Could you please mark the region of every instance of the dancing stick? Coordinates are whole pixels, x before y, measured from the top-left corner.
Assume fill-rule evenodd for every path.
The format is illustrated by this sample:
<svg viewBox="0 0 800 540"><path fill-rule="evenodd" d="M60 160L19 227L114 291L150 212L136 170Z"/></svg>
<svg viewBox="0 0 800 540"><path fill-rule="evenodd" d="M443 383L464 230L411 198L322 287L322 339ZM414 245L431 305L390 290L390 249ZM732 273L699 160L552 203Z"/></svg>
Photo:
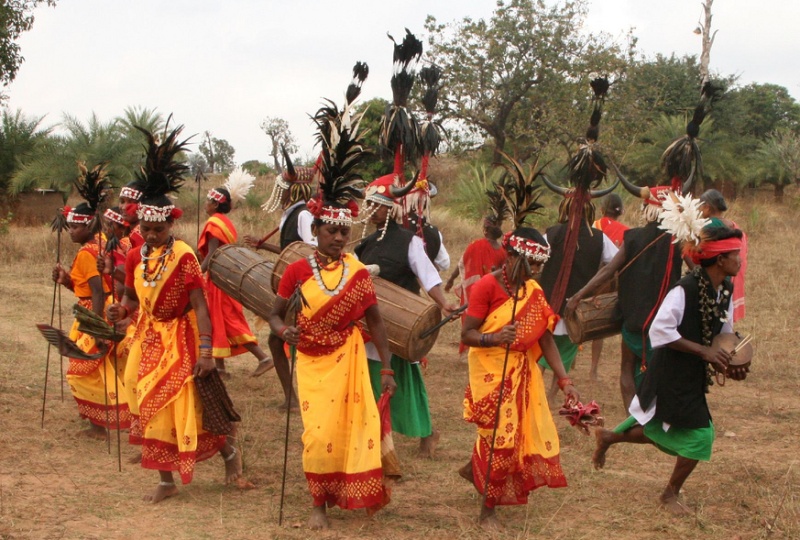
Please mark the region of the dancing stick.
<svg viewBox="0 0 800 540"><path fill-rule="evenodd" d="M60 264L61 233L67 227L66 220L63 212L63 208L59 208L55 217L51 224L51 230L57 233L57 250L56 265ZM48 343L43 394L43 399L41 417L41 427L43 430L46 402L50 359L51 345ZM54 321L55 316L56 296L58 291L59 309L59 330L61 330L61 300L59 284L54 281L53 297L51 311L50 326L52 326ZM61 361L61 355L59 355L61 368L61 399L64 400L63 385L63 361Z"/></svg>
<svg viewBox="0 0 800 540"><path fill-rule="evenodd" d="M202 167L199 167L195 176L195 180L197 184L197 225L196 236L197 240L196 245L199 244L200 234L200 221L201 189L201 182L205 177Z"/></svg>
<svg viewBox="0 0 800 540"><path fill-rule="evenodd" d="M279 510L279 526L282 526L286 476L287 472L288 450L288 443L290 424L291 398L287 403L287 409L285 429L284 452L281 491ZM301 286L303 284L298 282L294 292L287 302L287 313L290 319L292 319L295 327L297 323L297 313L301 310L303 306L309 306L302 293ZM290 345L290 386L294 377L294 371L296 360L296 345Z"/></svg>
<svg viewBox="0 0 800 540"><path fill-rule="evenodd" d="M482 507L485 507L488 494L492 462L493 460L496 435L499 423L501 406L503 401L503 392L511 343L507 343L506 346L497 406L492 435L492 442L489 451L482 503ZM520 285L519 278L519 267L524 264L528 275L530 275L530 267L527 260L524 256L520 255L512 268L512 274L515 283L514 294L510 324L513 325L515 320Z"/></svg>
<svg viewBox="0 0 800 540"><path fill-rule="evenodd" d="M118 351L119 342L116 339L116 323L112 323L112 334L114 338L112 345L114 348L113 358L114 368L114 385L116 404L115 408L116 412L117 444L118 442L118 472L122 472L121 465L121 435L119 393ZM114 280L113 249L117 249L113 242L109 241L106 245L107 252L113 251L109 253L112 259L112 280L111 291L113 304L117 302L116 293L116 287Z"/></svg>
<svg viewBox="0 0 800 540"><path fill-rule="evenodd" d="M107 373L105 367L105 357L102 357L100 364L101 374L103 379L104 389L104 397L106 422L105 428L107 444L107 453L111 455L110 424L110 419L108 393L108 388ZM98 245L98 258L104 257L102 241L103 235L102 226L97 216L95 215L92 222L89 226L97 231ZM101 272L100 277L101 290L103 287L103 276ZM95 338L95 344L97 345L97 338ZM92 308L96 309L93 303ZM101 313L105 311L103 307ZM116 351L116 342L114 345ZM106 298L104 293L103 298Z"/></svg>

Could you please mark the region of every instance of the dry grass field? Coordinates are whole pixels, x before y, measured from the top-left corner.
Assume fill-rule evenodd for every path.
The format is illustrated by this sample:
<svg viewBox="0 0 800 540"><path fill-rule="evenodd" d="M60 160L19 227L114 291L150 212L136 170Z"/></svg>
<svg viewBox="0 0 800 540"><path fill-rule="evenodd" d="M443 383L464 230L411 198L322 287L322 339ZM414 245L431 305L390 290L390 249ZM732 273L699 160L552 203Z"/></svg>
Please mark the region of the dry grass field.
<svg viewBox="0 0 800 540"><path fill-rule="evenodd" d="M67 387L61 385L58 356L51 357L50 377L43 429L40 425L46 346L33 324L49 320L53 291L49 273L55 258L55 237L46 227L14 228L0 240L0 538L85 538L89 539L192 538L266 538L305 539L312 535L303 526L311 503L302 471L299 415L292 419L284 528L277 527L283 447L283 416L277 408L282 399L274 371L259 379L248 378L255 361L247 355L227 362L234 378L228 387L243 417L240 431L246 476L257 485L255 490L241 491L222 485L223 462L219 457L199 464L192 484L181 487L180 495L155 506L140 501L157 481L156 473L125 462L138 451L122 440L123 472L117 472L116 437L109 456L105 444L75 436L83 426ZM794 355L800 297L794 276L800 250L800 233L786 213L798 214L795 206L776 207L757 196L736 202L729 215L751 234L746 318L738 328L755 336L756 359L747 381L713 388L709 399L718 435L711 463L701 463L685 486L685 498L695 512L692 518L676 519L659 510L656 500L672 468L673 459L649 446L612 447L604 471L594 471L589 463L595 441L557 419L562 445L562 462L570 487L535 491L528 506L501 508L499 513L507 528L498 538L596 539L721 539L800 538L800 475L798 443L800 365ZM446 327L430 356L426 375L435 425L442 435L436 460L417 459L415 441L395 436L405 475L394 491L392 504L370 520L361 512L330 511L332 530L315 535L321 538L484 538L475 521L480 503L475 490L455 473L470 455L475 431L461 417L467 369L456 353L458 327ZM611 425L625 418L618 390L618 340L607 340L597 384L590 383L588 346L579 355L573 377L585 401L596 399ZM436 215L454 260L469 242L480 234L476 225L440 210ZM262 233L275 226L251 210L231 214L241 233ZM195 236L194 218L186 217L178 234L193 243ZM71 293L62 291L63 325L71 324ZM75 248L65 245L62 256L69 263Z"/></svg>

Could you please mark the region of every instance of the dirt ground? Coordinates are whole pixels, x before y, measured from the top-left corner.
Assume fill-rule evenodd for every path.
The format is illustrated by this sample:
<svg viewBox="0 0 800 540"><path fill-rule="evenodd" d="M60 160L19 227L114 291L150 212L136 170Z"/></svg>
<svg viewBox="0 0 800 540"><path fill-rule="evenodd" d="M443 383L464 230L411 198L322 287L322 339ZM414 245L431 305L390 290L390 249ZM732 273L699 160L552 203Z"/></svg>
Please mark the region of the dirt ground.
<svg viewBox="0 0 800 540"><path fill-rule="evenodd" d="M257 485L255 490L241 491L222 485L223 461L217 457L198 465L192 484L180 487L180 495L154 506L140 500L158 482L157 474L126 462L137 451L122 439L122 472L117 472L116 435L109 454L105 443L75 436L87 424L78 418L68 387L60 385L59 357L51 356L43 427L42 398L47 346L33 326L49 320L54 294L48 274L56 255L54 237L45 227L16 229L1 238L0 325L0 538L140 539L145 538L307 538L313 534L303 527L311 504L301 467L300 416L292 417L284 526L277 527L281 481L284 415L277 409L282 398L274 371L256 380L248 376L256 361L249 355L228 362L234 377L228 388L243 418L240 431L246 476ZM793 350L798 313L798 288L789 281L800 251L800 235L782 213L765 205L749 203L733 209L741 226L752 229L747 288L747 316L738 329L754 334L757 356L747 381L712 388L709 399L717 434L712 461L700 464L685 486L684 494L695 515L676 519L659 510L656 500L671 470L674 460L650 446L617 446L610 450L605 470L594 472L589 461L595 442L557 418L562 448L561 461L570 486L564 489L535 491L528 506L500 508L499 514L507 529L497 538L614 539L687 538L727 539L800 538L800 481L796 425L800 420L797 392L800 372ZM435 426L442 434L435 460L416 458L417 441L395 436L405 477L395 488L392 503L370 520L361 512L330 511L332 530L313 535L320 538L484 538L475 524L480 501L473 487L455 473L468 459L474 439L474 428L462 420L462 403L468 368L456 352L458 329L453 324L443 332L430 355L426 378ZM597 384L589 380L589 346L580 353L572 376L585 401L597 399L610 426L624 419L617 382L619 338L607 339ZM468 227L449 249L455 259L476 229ZM71 293L62 291L63 325L71 324ZM72 260L69 246L64 260ZM186 235L193 238L192 223Z"/></svg>

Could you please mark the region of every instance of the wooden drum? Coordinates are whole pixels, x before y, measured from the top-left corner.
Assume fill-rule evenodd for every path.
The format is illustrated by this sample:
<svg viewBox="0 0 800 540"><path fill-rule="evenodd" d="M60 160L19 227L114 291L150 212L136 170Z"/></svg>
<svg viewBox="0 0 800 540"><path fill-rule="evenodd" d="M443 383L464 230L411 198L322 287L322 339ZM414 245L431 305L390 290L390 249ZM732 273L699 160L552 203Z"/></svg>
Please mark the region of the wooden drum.
<svg viewBox="0 0 800 540"><path fill-rule="evenodd" d="M213 283L228 295L241 303L248 309L264 319L268 318L274 304L275 296L270 286L270 281L273 270L274 263L265 259L248 248L231 244L227 244L217 248L211 257L208 268L209 274Z"/></svg>
<svg viewBox="0 0 800 540"><path fill-rule="evenodd" d="M418 338L420 334L441 321L441 313L437 305L429 299L412 293L396 285L378 277L372 277L378 300L379 309L386 329L390 352L409 361L419 361L428 353L435 343L439 330L423 339ZM272 289L276 292L281 277L288 265L313 253L313 247L301 242L295 242L284 249L274 267L272 275ZM365 324L364 330L368 331Z"/></svg>
<svg viewBox="0 0 800 540"><path fill-rule="evenodd" d="M622 321L617 292L610 292L597 295L588 299L581 300L575 311L564 319L570 340L574 343L578 344L615 335L621 333Z"/></svg>

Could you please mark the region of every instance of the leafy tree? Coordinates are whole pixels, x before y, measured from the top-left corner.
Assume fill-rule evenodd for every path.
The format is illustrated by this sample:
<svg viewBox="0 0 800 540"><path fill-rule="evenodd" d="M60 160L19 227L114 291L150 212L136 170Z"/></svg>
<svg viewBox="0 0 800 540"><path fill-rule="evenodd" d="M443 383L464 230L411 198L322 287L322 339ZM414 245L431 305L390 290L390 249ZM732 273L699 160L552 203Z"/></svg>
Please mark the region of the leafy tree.
<svg viewBox="0 0 800 540"><path fill-rule="evenodd" d="M30 30L34 22L33 9L40 4L46 4L50 6L55 6L55 0L5 0L0 3L0 20L4 26L0 30L0 82L5 87L14 80L23 60L20 47L16 42L23 32Z"/></svg>
<svg viewBox="0 0 800 540"><path fill-rule="evenodd" d="M769 136L782 127L793 129L800 129L800 106L789 93L785 87L773 84L763 84L754 83L729 91L715 110L714 115L719 127L738 137L751 137L759 141L765 140Z"/></svg>
<svg viewBox="0 0 800 540"><path fill-rule="evenodd" d="M257 177L275 173L275 171L265 163L261 162L257 160L248 160L241 164L242 169L247 172Z"/></svg>
<svg viewBox="0 0 800 540"><path fill-rule="evenodd" d="M41 129L41 123L44 117L34 118L28 118L23 115L22 111L18 110L14 113L4 110L2 114L2 131L0 131L0 193L6 193L11 178L20 165L28 161L38 145L42 143L48 136L50 129Z"/></svg>
<svg viewBox="0 0 800 540"><path fill-rule="evenodd" d="M791 130L786 127L782 127L766 137L759 145L755 153L753 161L752 178L756 184L765 183L774 184L774 194L776 202L783 202L784 187L793 183L800 183L800 137L797 132Z"/></svg>
<svg viewBox="0 0 800 540"><path fill-rule="evenodd" d="M369 153L362 161L361 170L362 175L369 181L392 172L394 163L382 161L379 140L379 135L382 115L389 104L387 100L380 98L374 98L360 104L357 108L357 113L364 113L360 126L360 131L363 135L364 147Z"/></svg>
<svg viewBox="0 0 800 540"><path fill-rule="evenodd" d="M494 142L494 159L499 162L499 153L510 141L521 151L550 142L565 122L553 113L560 111L570 112L576 95L585 96L588 84L575 85L575 81L586 81L591 73L610 73L618 71L625 64L617 46L606 42L603 36L583 35L578 33L587 12L586 0L569 0L550 6L543 0L499 0L495 11L488 21L465 18L456 23L440 24L430 15L425 22L429 35L429 54L432 61L442 67L447 75L441 101L445 116L459 120L474 131L491 137Z"/></svg>
<svg viewBox="0 0 800 540"><path fill-rule="evenodd" d="M297 152L298 148L295 139L291 132L287 121L278 117L268 117L262 121L260 126L270 139L271 147L270 155L273 157L274 169L279 172L283 171L281 160L281 147L285 147L286 151L290 154Z"/></svg>
<svg viewBox="0 0 800 540"><path fill-rule="evenodd" d="M190 173L194 176L198 174L198 172L204 172L208 170L208 165L203 155L198 152L194 152L189 154L188 159L188 164L190 171Z"/></svg>
<svg viewBox="0 0 800 540"><path fill-rule="evenodd" d="M225 140L212 137L210 132L206 131L204 134L204 138L199 147L199 153L204 157L209 169L210 173L223 172L232 169L234 165L234 158L235 151L231 145Z"/></svg>

